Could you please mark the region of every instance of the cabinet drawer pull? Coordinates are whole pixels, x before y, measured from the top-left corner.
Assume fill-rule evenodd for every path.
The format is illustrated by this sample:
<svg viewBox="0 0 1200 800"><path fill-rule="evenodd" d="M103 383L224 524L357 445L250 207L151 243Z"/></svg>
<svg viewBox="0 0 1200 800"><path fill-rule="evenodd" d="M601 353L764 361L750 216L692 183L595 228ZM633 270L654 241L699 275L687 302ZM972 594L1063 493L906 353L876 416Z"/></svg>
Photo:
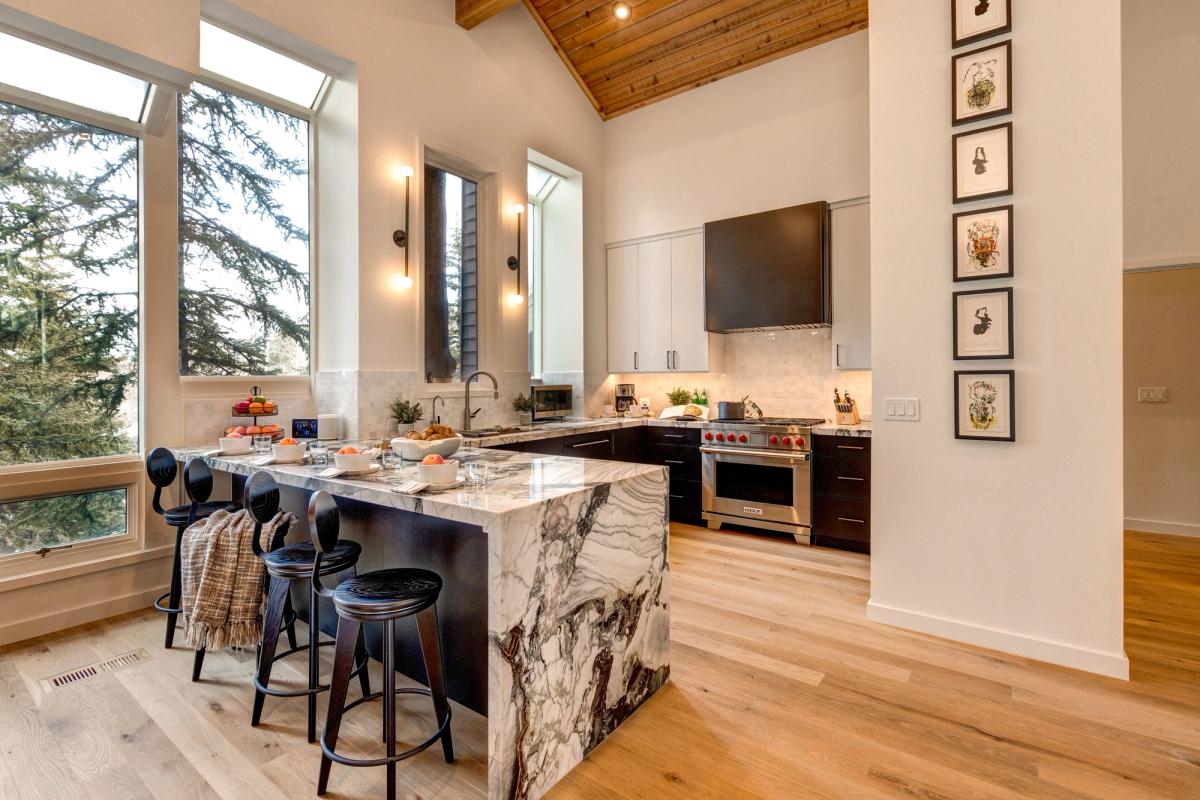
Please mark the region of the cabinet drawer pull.
<svg viewBox="0 0 1200 800"><path fill-rule="evenodd" d="M866 524L865 520L861 519L842 517L838 516L837 519L841 521L859 524Z"/></svg>
<svg viewBox="0 0 1200 800"><path fill-rule="evenodd" d="M861 451L865 449L863 446L858 446L836 445L837 449L854 450Z"/></svg>
<svg viewBox="0 0 1200 800"><path fill-rule="evenodd" d="M601 444L607 444L610 440L606 439L604 440L597 440L589 442L571 445L572 449L576 448L587 447L596 445Z"/></svg>
<svg viewBox="0 0 1200 800"><path fill-rule="evenodd" d="M669 494L669 498L673 499L677 499L681 500L685 497L682 495Z"/></svg>
<svg viewBox="0 0 1200 800"><path fill-rule="evenodd" d="M673 464L683 465L685 462L681 460L664 459L664 463Z"/></svg>
<svg viewBox="0 0 1200 800"><path fill-rule="evenodd" d="M860 477L841 476L837 476L838 480L850 481L861 482L865 480L864 478Z"/></svg>
<svg viewBox="0 0 1200 800"><path fill-rule="evenodd" d="M676 434L664 434L663 437L665 438L680 439L685 438L684 435Z"/></svg>
<svg viewBox="0 0 1200 800"><path fill-rule="evenodd" d="M638 353L636 350L634 353L634 369L635 371L639 369L638 364Z"/></svg>

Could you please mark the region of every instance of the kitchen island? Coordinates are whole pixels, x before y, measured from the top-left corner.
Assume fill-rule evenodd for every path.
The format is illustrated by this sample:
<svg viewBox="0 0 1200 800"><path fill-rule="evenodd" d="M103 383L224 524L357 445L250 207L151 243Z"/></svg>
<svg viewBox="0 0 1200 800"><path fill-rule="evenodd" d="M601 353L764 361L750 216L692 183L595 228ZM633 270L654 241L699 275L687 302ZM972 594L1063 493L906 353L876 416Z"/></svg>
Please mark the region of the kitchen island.
<svg viewBox="0 0 1200 800"><path fill-rule="evenodd" d="M394 485L415 478L415 465L358 479L317 477L318 468L300 465L254 466L254 456L213 457L200 448L176 448L178 460L203 457L213 470L232 474L235 489L256 470L268 471L282 487L285 508L300 520L288 541L308 536L303 513L308 494L321 489L335 496L343 513L343 535L364 545L360 571L394 566L422 566L436 569L446 581L440 602L450 695L488 717L488 793L490 798L536 798L543 794L666 682L669 672L669 577L667 555L667 473L662 467L478 449L459 451L458 459L488 463L491 474L488 485L409 496L391 491ZM413 651L399 658L400 669L421 680ZM292 597L303 612L303 598Z"/></svg>

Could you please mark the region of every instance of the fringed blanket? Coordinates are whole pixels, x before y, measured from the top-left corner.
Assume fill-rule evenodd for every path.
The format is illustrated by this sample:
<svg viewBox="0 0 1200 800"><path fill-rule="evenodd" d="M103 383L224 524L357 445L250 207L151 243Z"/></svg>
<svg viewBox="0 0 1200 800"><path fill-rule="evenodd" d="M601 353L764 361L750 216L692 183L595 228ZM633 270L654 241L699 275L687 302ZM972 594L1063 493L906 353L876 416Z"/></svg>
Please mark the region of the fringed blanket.
<svg viewBox="0 0 1200 800"><path fill-rule="evenodd" d="M218 649L228 646L250 647L259 644L261 633L264 565L254 554L251 545L254 528L253 518L244 510L233 513L221 510L189 527L184 533L181 545L182 606L186 644L197 648ZM290 515L280 511L262 530L260 544L265 552L277 530L283 523L294 521Z"/></svg>

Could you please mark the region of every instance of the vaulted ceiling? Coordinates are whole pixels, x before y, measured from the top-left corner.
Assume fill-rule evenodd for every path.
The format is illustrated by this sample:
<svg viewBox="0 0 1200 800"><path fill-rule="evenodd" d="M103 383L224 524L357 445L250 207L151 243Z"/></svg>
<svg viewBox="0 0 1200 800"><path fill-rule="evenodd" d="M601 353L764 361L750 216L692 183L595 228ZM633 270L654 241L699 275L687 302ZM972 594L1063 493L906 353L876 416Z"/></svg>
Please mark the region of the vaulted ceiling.
<svg viewBox="0 0 1200 800"><path fill-rule="evenodd" d="M469 29L518 1L524 2L600 116L608 119L724 77L866 28L868 0L626 0L632 14L623 22L613 14L614 0L456 0L458 24Z"/></svg>

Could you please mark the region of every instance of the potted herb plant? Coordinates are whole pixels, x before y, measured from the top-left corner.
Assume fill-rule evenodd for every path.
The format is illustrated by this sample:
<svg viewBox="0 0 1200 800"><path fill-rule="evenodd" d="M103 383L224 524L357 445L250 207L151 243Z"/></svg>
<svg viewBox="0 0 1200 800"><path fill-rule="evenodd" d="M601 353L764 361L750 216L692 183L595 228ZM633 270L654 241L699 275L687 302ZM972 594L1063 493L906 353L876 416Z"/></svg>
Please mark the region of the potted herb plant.
<svg viewBox="0 0 1200 800"><path fill-rule="evenodd" d="M692 392L684 388L676 387L666 394L671 406L678 406L685 405L691 402Z"/></svg>
<svg viewBox="0 0 1200 800"><path fill-rule="evenodd" d="M512 406L517 415L518 426L531 426L533 413L535 409L535 402L532 396L527 397L523 394L519 394L512 402Z"/></svg>
<svg viewBox="0 0 1200 800"><path fill-rule="evenodd" d="M391 404L391 417L397 424L398 434L402 436L414 429L416 423L423 418L423 409L419 401L411 401L397 397Z"/></svg>

